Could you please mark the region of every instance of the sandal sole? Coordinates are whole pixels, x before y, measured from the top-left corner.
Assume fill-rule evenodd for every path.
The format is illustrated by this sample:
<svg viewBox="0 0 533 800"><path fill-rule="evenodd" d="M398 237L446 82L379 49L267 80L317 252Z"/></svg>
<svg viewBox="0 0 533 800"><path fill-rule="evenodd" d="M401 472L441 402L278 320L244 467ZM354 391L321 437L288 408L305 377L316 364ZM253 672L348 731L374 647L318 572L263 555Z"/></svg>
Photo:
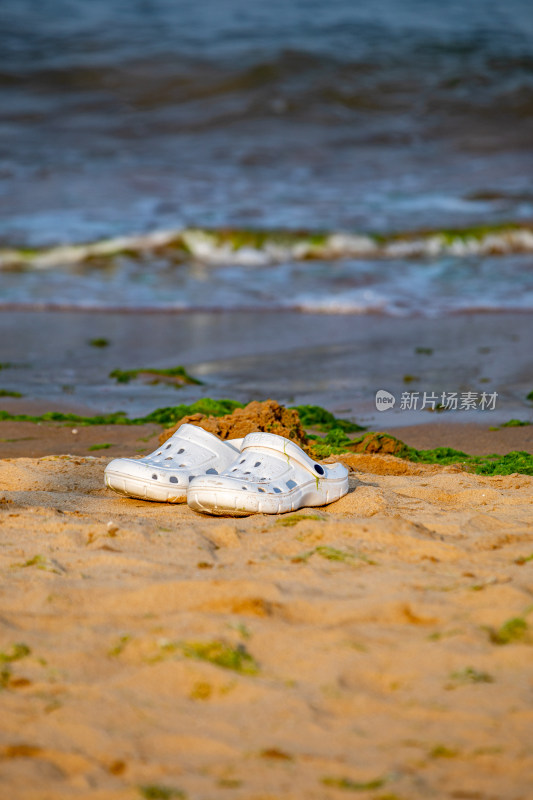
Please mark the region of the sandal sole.
<svg viewBox="0 0 533 800"><path fill-rule="evenodd" d="M162 485L155 486L149 485L141 479L137 479L131 476L107 470L105 474L105 482L108 488L121 495L127 497L158 502L175 503L183 503L187 501L186 489L182 489L182 494L176 494L176 488Z"/></svg>
<svg viewBox="0 0 533 800"><path fill-rule="evenodd" d="M327 505L339 499L348 492L348 478L330 483L325 490L317 491L314 480L289 492L278 495L269 493L264 495L251 491L247 492L222 488L215 488L190 487L187 496L187 501L190 508L196 511L212 515L240 517L256 513L271 514L281 514L295 511L304 507L313 507Z"/></svg>

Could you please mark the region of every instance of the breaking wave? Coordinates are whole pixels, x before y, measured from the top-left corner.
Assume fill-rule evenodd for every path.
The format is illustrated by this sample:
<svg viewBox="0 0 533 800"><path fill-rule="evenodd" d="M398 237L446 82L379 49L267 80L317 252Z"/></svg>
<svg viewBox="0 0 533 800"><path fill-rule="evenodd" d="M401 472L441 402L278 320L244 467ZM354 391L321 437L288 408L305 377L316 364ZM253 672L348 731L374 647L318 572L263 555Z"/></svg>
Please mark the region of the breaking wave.
<svg viewBox="0 0 533 800"><path fill-rule="evenodd" d="M305 233L284 231L212 230L196 228L153 232L148 234L117 237L91 243L67 245L32 250L22 249L0 249L0 270L34 269L38 270L55 269L79 264L105 262L121 257L132 259L156 257L179 263L193 260L208 265L236 265L253 267L292 261L354 259L408 259L435 258L445 255L460 257L533 253L533 225L521 224L483 226L466 230L410 232L381 235L336 232L326 233Z"/></svg>

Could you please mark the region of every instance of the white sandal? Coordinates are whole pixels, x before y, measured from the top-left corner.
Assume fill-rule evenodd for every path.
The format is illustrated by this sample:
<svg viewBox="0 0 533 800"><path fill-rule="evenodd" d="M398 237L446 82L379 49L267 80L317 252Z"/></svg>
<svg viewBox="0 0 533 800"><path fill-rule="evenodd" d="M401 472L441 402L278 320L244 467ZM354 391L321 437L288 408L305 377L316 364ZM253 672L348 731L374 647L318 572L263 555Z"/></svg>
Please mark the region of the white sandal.
<svg viewBox="0 0 533 800"><path fill-rule="evenodd" d="M320 506L333 502L348 492L348 470L342 464L322 465L314 461L295 443L283 437L271 433L259 432L249 434L244 438L239 456L222 472L217 476L206 474L196 477L190 482L187 497L188 506L197 511L217 515L243 516L253 513L277 514L295 510L303 506Z"/></svg>
<svg viewBox="0 0 533 800"><path fill-rule="evenodd" d="M110 489L125 496L171 503L185 502L188 486L193 477L202 473L216 475L234 461L239 452L242 439L223 440L197 426L184 423L165 443L152 453L139 459L127 458L117 458L110 462L105 469L105 483Z"/></svg>

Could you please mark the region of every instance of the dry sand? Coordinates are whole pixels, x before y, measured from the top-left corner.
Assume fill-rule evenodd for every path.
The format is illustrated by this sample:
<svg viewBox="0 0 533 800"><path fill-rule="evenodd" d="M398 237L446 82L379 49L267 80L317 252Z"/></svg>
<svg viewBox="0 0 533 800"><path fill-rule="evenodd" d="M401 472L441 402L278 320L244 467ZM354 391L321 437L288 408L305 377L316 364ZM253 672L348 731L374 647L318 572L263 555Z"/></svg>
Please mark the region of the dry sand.
<svg viewBox="0 0 533 800"><path fill-rule="evenodd" d="M390 457L353 455L350 494L328 507L277 517L257 515L238 520L203 517L186 508L119 498L103 487L103 470L109 458L76 456L6 459L0 462L0 567L3 574L0 611L0 795L11 800L186 798L190 800L333 800L350 796L371 800L424 800L446 798L473 800L530 800L533 789L533 558L533 477L478 477L450 468L410 464ZM243 673L193 657L195 645L217 642L233 649Z"/></svg>

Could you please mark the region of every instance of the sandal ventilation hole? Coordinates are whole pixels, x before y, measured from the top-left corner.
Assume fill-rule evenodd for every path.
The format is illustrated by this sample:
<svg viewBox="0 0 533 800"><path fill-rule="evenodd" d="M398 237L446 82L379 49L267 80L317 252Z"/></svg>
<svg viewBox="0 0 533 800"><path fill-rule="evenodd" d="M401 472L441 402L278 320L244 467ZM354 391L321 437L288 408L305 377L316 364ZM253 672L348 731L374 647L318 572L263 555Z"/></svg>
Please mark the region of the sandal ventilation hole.
<svg viewBox="0 0 533 800"><path fill-rule="evenodd" d="M173 483L178 483L178 478L175 476L171 476L169 479L170 482Z"/></svg>
<svg viewBox="0 0 533 800"><path fill-rule="evenodd" d="M165 448L165 449L169 449L172 445L171 444L167 444Z"/></svg>
<svg viewBox="0 0 533 800"><path fill-rule="evenodd" d="M245 486L240 487L243 489L241 490L247 490L247 487Z"/></svg>
<svg viewBox="0 0 533 800"><path fill-rule="evenodd" d="M184 448L180 448L177 452L179 453L177 454L183 454L181 453L185 452Z"/></svg>
<svg viewBox="0 0 533 800"><path fill-rule="evenodd" d="M281 493L281 489L277 487L273 487L273 491L276 493Z"/></svg>
<svg viewBox="0 0 533 800"><path fill-rule="evenodd" d="M286 482L286 486L290 489L291 489L297 486L297 483L293 480L292 479Z"/></svg>
<svg viewBox="0 0 533 800"><path fill-rule="evenodd" d="M212 468L206 470L206 474L209 474L218 475L218 471L216 469Z"/></svg>
<svg viewBox="0 0 533 800"><path fill-rule="evenodd" d="M240 464L244 463L245 459L243 459L245 458L241 459L239 463L242 463Z"/></svg>
<svg viewBox="0 0 533 800"><path fill-rule="evenodd" d="M256 463L255 461L254 468L256 468L261 465L261 462L257 461Z"/></svg>
<svg viewBox="0 0 533 800"><path fill-rule="evenodd" d="M258 491L264 493L265 493L265 489L261 487L258 487Z"/></svg>
<svg viewBox="0 0 533 800"><path fill-rule="evenodd" d="M167 456L165 459L165 461L172 461L173 459L171 456Z"/></svg>
<svg viewBox="0 0 533 800"><path fill-rule="evenodd" d="M315 464L314 467L315 471L320 475L324 475L324 468L320 465L319 464Z"/></svg>
<svg viewBox="0 0 533 800"><path fill-rule="evenodd" d="M157 474L152 474L152 479L154 480L158 480L158 478Z"/></svg>

